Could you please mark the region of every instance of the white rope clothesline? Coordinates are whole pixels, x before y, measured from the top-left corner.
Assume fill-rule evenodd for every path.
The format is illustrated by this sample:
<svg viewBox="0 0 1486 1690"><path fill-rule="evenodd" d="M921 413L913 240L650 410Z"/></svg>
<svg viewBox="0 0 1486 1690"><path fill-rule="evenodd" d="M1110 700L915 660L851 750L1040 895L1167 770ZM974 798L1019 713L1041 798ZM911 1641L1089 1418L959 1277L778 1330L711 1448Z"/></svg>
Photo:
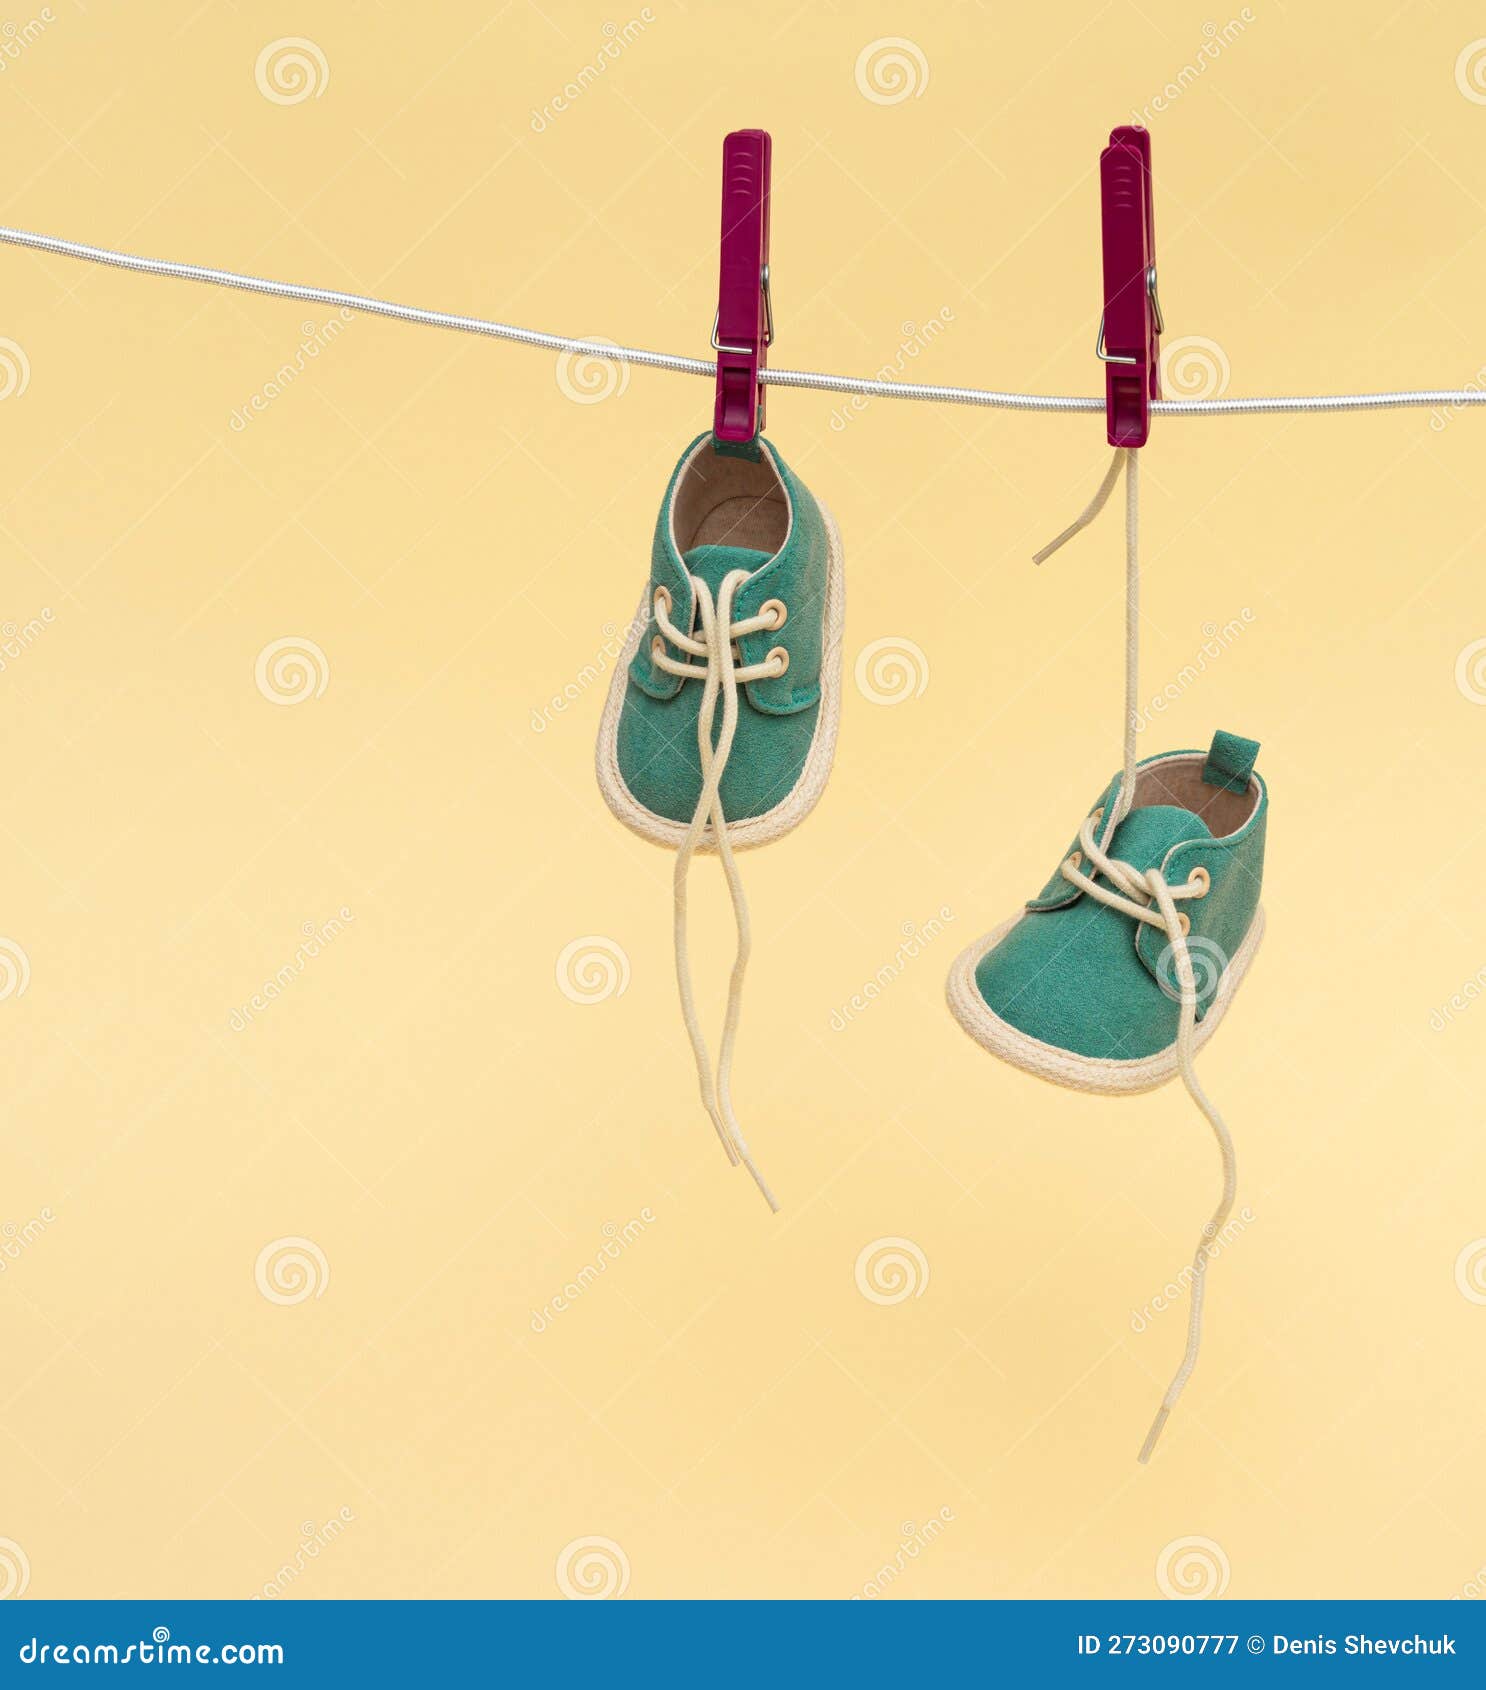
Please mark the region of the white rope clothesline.
<svg viewBox="0 0 1486 1690"><path fill-rule="evenodd" d="M0 226L0 243L150 275L211 284L274 297L327 305L417 324L464 332L531 346L711 378L717 373L714 361L541 332L485 318L426 309L361 294L274 280L239 272L145 257L8 226ZM1031 412L1104 412L1103 397L1030 394L968 387L915 384L767 367L761 374L767 386ZM1411 407L1452 408L1486 404L1486 389L1425 389L1343 394L1153 401L1151 413L1172 417L1375 410Z"/></svg>

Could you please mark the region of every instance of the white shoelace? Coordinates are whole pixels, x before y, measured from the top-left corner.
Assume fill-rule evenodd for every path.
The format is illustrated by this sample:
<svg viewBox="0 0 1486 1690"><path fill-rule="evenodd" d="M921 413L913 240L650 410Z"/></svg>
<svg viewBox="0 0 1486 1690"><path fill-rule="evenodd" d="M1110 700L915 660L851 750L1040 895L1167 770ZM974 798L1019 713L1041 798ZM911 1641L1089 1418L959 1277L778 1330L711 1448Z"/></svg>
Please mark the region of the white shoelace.
<svg viewBox="0 0 1486 1690"><path fill-rule="evenodd" d="M674 932L677 979L684 1020L695 1058L702 1102L732 1163L745 1165L773 1212L779 1204L754 1161L736 1117L731 1095L731 1066L741 1010L742 990L751 947L751 929L746 899L730 840L719 788L738 726L738 684L783 674L789 663L783 648L776 648L760 663L740 665L733 643L746 634L778 628L784 622L783 607L772 601L754 616L732 621L732 603L738 587L749 578L746 570L732 570L724 577L715 600L705 580L690 576L702 637L696 640L669 619L670 597L664 588L657 589L652 605L660 633L652 642L652 663L666 673L704 683L696 725L703 781L692 819L677 854L674 877ZM730 894L738 938L715 1073L699 1020L692 983L688 939L688 879L693 858L709 820ZM722 725L714 748L713 729L719 693L723 704ZM667 642L702 664L677 660L665 649Z"/></svg>
<svg viewBox="0 0 1486 1690"><path fill-rule="evenodd" d="M1223 1184L1220 1202L1204 1228L1193 1261L1187 1340L1183 1358L1171 1381L1139 1453L1139 1462L1148 1463L1167 1420L1196 1366L1201 1340L1206 1268L1215 1242L1233 1207L1236 1191L1236 1161L1232 1138L1221 1115L1204 1092L1194 1067L1197 990L1187 939L1189 919L1176 909L1177 900L1204 896L1210 881L1191 879L1179 886L1169 886L1158 868L1140 869L1105 852L1095 837L1103 812L1097 811L1083 822L1079 838L1084 859L1111 884L1107 887L1082 870L1077 852L1060 866L1066 880L1101 903L1166 932L1179 990L1178 1061L1185 1087L1211 1126L1222 1158ZM1123 463L1126 474L1126 710L1122 777L1108 837L1131 810L1136 781L1139 585L1138 538L1138 456L1135 450L1118 449L1097 493L1079 517L1034 557L1040 563L1096 518L1108 499Z"/></svg>

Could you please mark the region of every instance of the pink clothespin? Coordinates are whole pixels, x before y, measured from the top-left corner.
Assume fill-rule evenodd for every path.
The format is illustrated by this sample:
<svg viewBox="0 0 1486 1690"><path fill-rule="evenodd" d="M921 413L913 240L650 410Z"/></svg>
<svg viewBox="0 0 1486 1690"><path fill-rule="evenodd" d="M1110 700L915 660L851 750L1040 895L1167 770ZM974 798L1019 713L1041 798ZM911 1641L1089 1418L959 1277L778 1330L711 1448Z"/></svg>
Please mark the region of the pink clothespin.
<svg viewBox="0 0 1486 1690"><path fill-rule="evenodd" d="M724 140L720 257L719 302L711 341L718 354L714 431L720 441L743 443L752 441L765 425L765 403L761 374L773 333L769 272L771 136L764 130L741 130L728 134Z"/></svg>
<svg viewBox="0 0 1486 1690"><path fill-rule="evenodd" d="M1107 432L1112 447L1140 447L1148 441L1151 399L1159 399L1159 337L1165 328L1157 292L1150 135L1144 128L1132 125L1115 128L1100 159L1104 307L1096 344L1097 356L1105 363Z"/></svg>

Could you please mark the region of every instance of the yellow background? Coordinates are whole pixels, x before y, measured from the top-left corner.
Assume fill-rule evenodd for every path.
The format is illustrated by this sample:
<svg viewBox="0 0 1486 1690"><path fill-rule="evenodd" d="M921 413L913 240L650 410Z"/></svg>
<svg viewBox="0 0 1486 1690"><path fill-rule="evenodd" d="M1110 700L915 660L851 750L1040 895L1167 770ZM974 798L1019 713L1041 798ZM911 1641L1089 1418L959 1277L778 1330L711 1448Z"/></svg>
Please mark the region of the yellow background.
<svg viewBox="0 0 1486 1690"><path fill-rule="evenodd" d="M1185 1304L1136 1333L1130 1319L1181 1269L1218 1187L1213 1144L1180 1086L1126 1101L1065 1094L996 1063L952 1025L941 990L953 954L1037 889L1119 756L1122 605L1117 517L1037 571L1028 555L1082 506L1107 462L1101 421L876 402L833 429L839 398L775 390L770 435L841 520L848 566L847 688L833 783L800 832L743 861L758 937L737 1073L743 1121L786 1206L773 1220L700 1116L671 973L668 857L611 820L590 772L613 632L634 609L665 478L711 410L706 382L634 367L596 404L569 397L552 354L360 317L241 428L231 422L331 312L4 250L0 323L30 373L0 406L2 619L43 626L0 673L6 752L1 933L29 960L29 985L0 1004L6 1066L0 1197L6 1233L0 1535L24 1552L32 1595L556 1595L558 1556L589 1535L621 1546L632 1596L853 1595L941 1509L954 1517L890 1587L896 1596L1153 1596L1165 1546L1195 1534L1219 1545L1231 1595L1454 1595L1486 1561L1486 1308L1461 1293L1455 1262L1486 1230L1486 1006L1429 1021L1483 966L1484 709L1456 684L1457 654L1483 636L1483 414L1159 420L1144 460L1146 695L1194 661L1208 625L1250 619L1142 740L1144 752L1205 743L1216 725L1260 738L1272 794L1267 945L1200 1072L1234 1128L1251 1225L1213 1269L1203 1362L1149 1471L1132 1458L1182 1345ZM1108 131L1175 81L1229 15L1194 6L653 5L653 21L540 133L530 121L638 10L583 4L83 6L56 0L50 23L5 61L6 222L99 243L700 356L714 308L719 141L731 126L773 131L776 364L870 374L936 313L949 324L903 372L920 380L1067 393L1099 391L1097 155ZM1252 19L1152 121L1167 332L1215 342L1237 395L1466 384L1486 361L1486 108L1461 92L1456 58L1484 29L1466 4L1355 11L1256 3ZM911 1239L930 1265L922 1295L884 1307L857 1289L858 1252L884 1236ZM324 693L277 708L254 682L260 651L293 636L325 653ZM922 695L883 707L851 679L862 648L890 637L925 654ZM563 947L597 935L624 952L625 991L582 1005L556 984ZM259 90L259 52L291 35L319 48L329 79L292 105ZM731 933L714 865L702 862L696 938L709 1020L719 1004ZM314 1295L285 1306L258 1289L259 1252L295 1236L324 1253ZM863 95L858 53L896 35L920 50L916 91L889 105ZM230 1017L343 907L343 931L242 1031ZM655 1219L545 1332L531 1318L647 1208ZM954 917L844 1029L831 1019L942 908ZM301 1533L350 1519L313 1558Z"/></svg>

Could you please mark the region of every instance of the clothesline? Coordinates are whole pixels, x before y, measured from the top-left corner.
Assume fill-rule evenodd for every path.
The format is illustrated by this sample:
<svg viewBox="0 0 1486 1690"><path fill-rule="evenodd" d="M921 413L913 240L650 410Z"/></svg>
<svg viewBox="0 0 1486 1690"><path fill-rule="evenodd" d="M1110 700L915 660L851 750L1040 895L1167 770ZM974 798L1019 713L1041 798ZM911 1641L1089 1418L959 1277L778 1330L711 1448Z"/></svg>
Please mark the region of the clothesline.
<svg viewBox="0 0 1486 1690"><path fill-rule="evenodd" d="M274 280L244 273L141 256L2 225L0 242L129 271L209 284L286 299L320 304L557 351L711 378L717 373L714 361L541 332L485 318L426 309L357 293ZM1031 394L967 387L908 383L767 367L760 373L766 385L876 398L887 398L1033 412L1104 412L1104 397ZM1486 404L1486 389L1427 389L1341 394L1154 401L1151 413L1170 417L1374 410L1412 407L1455 408Z"/></svg>

